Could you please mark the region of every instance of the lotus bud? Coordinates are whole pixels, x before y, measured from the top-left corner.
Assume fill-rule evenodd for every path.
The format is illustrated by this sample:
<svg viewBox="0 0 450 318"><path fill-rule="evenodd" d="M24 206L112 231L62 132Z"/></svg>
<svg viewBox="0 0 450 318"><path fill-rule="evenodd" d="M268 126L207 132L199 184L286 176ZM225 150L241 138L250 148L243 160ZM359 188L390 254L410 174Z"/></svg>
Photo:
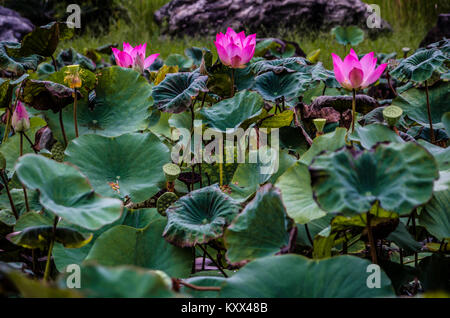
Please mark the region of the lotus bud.
<svg viewBox="0 0 450 318"><path fill-rule="evenodd" d="M403 114L403 110L400 107L391 105L385 108L382 113L385 120L390 127L394 127L395 126L402 115Z"/></svg>
<svg viewBox="0 0 450 318"><path fill-rule="evenodd" d="M23 132L27 131L30 127L29 115L24 105L19 101L18 101L17 105L12 117L12 123L11 121L12 127L13 127L15 132Z"/></svg>
<svg viewBox="0 0 450 318"><path fill-rule="evenodd" d="M177 179L181 172L181 170L179 166L175 164L171 163L168 163L163 166L163 170L167 181L166 187L169 192L173 192L174 190L174 183L176 179Z"/></svg>
<svg viewBox="0 0 450 318"><path fill-rule="evenodd" d="M323 130L326 123L326 119L322 118L316 118L318 119L313 119L313 123L316 128L317 132L317 136L323 135Z"/></svg>
<svg viewBox="0 0 450 318"><path fill-rule="evenodd" d="M70 88L74 89L79 88L81 88L82 84L82 81L80 75L80 69L79 65L71 65L67 67L68 70L64 73L67 74L64 79L64 82L68 84Z"/></svg>

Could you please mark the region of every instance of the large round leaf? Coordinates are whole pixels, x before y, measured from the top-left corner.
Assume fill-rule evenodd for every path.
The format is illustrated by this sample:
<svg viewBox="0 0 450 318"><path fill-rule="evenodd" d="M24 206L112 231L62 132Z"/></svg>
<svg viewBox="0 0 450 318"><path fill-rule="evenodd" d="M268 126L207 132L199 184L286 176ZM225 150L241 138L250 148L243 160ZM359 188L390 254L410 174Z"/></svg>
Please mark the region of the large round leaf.
<svg viewBox="0 0 450 318"><path fill-rule="evenodd" d="M222 132L227 132L227 129L232 130L236 129L245 121L253 118L261 114L264 102L261 96L258 93L245 90L238 93L233 97L222 101L209 108L204 108L199 112L203 115L208 126Z"/></svg>
<svg viewBox="0 0 450 318"><path fill-rule="evenodd" d="M95 90L95 97L90 102L88 96L85 96L83 100L78 100L77 111L77 117L79 134L97 134L105 136L118 136L122 134L145 129L148 126L147 119L150 115L149 108L152 104L151 93L151 86L139 73L133 70L115 66L107 68L104 68L98 76L98 84ZM73 116L73 105L69 105L62 110L65 129L68 139L72 139L75 137ZM59 115L46 111L45 116L49 125L58 140L63 140L59 120Z"/></svg>
<svg viewBox="0 0 450 318"><path fill-rule="evenodd" d="M356 26L348 26L346 27L340 26L333 28L332 33L335 35L337 42L343 45L357 45L362 42L364 38L364 34L363 30Z"/></svg>
<svg viewBox="0 0 450 318"><path fill-rule="evenodd" d="M90 230L95 230L118 219L122 213L123 205L119 199L104 198L95 193L88 181L77 169L72 166L55 161L39 155L28 154L20 158L16 165L16 171L20 180L27 188L39 190L40 196L39 200L43 207L67 221L71 223Z"/></svg>
<svg viewBox="0 0 450 318"><path fill-rule="evenodd" d="M390 279L381 271L380 282L380 288L368 288L367 281L370 275L367 271L370 261L352 256L341 256L318 261L314 261L299 255L283 255L266 257L251 262L234 275L226 280L220 293L220 297L229 298L304 298L330 298L361 297L384 297L395 296L392 288Z"/></svg>
<svg viewBox="0 0 450 318"><path fill-rule="evenodd" d="M82 278L81 285L79 290L85 297L114 298L145 298L150 297L155 298L166 297L173 297L176 295L170 288L161 273L157 271L150 271L132 266L109 267L92 264L86 264L81 267L80 274ZM61 285L65 286L67 278L70 282L70 274L65 274L60 281Z"/></svg>
<svg viewBox="0 0 450 318"><path fill-rule="evenodd" d="M245 260L251 260L262 257L276 254L284 247L288 246L289 242L289 231L293 222L287 215L281 196L279 189L274 188L270 183L260 188L255 197L233 221L231 225L226 230L224 238L227 251L226 257L232 263L236 263Z"/></svg>
<svg viewBox="0 0 450 318"><path fill-rule="evenodd" d="M296 223L305 224L313 220L321 218L326 214L317 204L314 200L311 185L311 179L308 167L300 162L298 162L291 167L280 177L278 179L275 185L280 188L284 204L286 206L287 214L294 219Z"/></svg>
<svg viewBox="0 0 450 318"><path fill-rule="evenodd" d="M40 62L44 59L42 56L35 54L23 57L24 56L18 56L16 53L20 51L21 45L15 42L0 42L0 68L7 71L11 72L17 75L21 75L25 73L29 70L36 70Z"/></svg>
<svg viewBox="0 0 450 318"><path fill-rule="evenodd" d="M432 76L433 72L439 69L446 59L445 55L441 51L437 49L431 49L429 50L420 50L415 53L407 58L402 60L396 68L392 71L390 73L392 76L400 80L411 80L417 82L422 82L428 79Z"/></svg>
<svg viewBox="0 0 450 318"><path fill-rule="evenodd" d="M76 165L88 178L97 192L102 195L113 196L117 194L110 186L110 182L118 183L120 197L129 196L134 203L145 201L158 192L165 179L162 166L170 161L169 149L153 133L134 133L132 134L125 134L118 137L107 137L96 135L85 135L73 140L66 150L66 160Z"/></svg>
<svg viewBox="0 0 450 318"><path fill-rule="evenodd" d="M425 205L423 211L419 214L420 225L425 227L429 233L430 233L440 240L449 239L450 237L450 190L449 189L433 193L433 199Z"/></svg>
<svg viewBox="0 0 450 318"><path fill-rule="evenodd" d="M311 164L312 160L316 156L320 153L327 150L332 151L339 149L345 145L345 138L348 131L344 128L338 128L330 133L319 136L314 139L312 144L308 151L303 154L300 159L301 162L307 165Z"/></svg>
<svg viewBox="0 0 450 318"><path fill-rule="evenodd" d="M329 152L315 158L310 168L314 196L320 207L329 212L340 212L352 215L369 211L375 202L379 201L381 208L401 214L408 213L414 208L426 202L431 198L434 180L438 178L437 164L434 159L424 148L413 143L395 143L391 144L380 144L368 151L359 151L348 148L343 148L335 152Z"/></svg>
<svg viewBox="0 0 450 318"><path fill-rule="evenodd" d="M213 185L192 192L182 197L166 210L168 222L163 235L170 242L178 246L193 246L197 244L204 244L214 239L221 237L226 226L231 222L238 212L239 208L236 202L227 195L223 193L217 185Z"/></svg>
<svg viewBox="0 0 450 318"><path fill-rule="evenodd" d="M370 149L375 145L380 142L397 142L402 143L403 139L392 130L385 125L377 124L371 124L364 126L356 125L354 133L349 136L351 140L360 142L362 147L366 149Z"/></svg>
<svg viewBox="0 0 450 318"><path fill-rule="evenodd" d="M429 128L429 124L425 89L419 88L413 88L401 94L393 101L393 105L401 107L407 116L422 125ZM431 113L431 118L434 130L444 128L442 121L442 118L445 113L450 111L450 103L448 102L450 99L450 83L445 82L437 84L429 88L429 94Z"/></svg>
<svg viewBox="0 0 450 318"><path fill-rule="evenodd" d="M280 102L283 97L287 105L293 105L297 102L296 98L300 96L308 87L311 80L311 76L305 73L295 72L297 73L289 73L277 74L273 72L267 72L256 77L255 89L259 92L264 99L272 102L276 101Z"/></svg>
<svg viewBox="0 0 450 318"><path fill-rule="evenodd" d="M172 245L165 241L162 235L165 226L167 222L163 217L159 217L143 229L137 229L129 226L123 225L116 226L105 232L98 238L87 256L86 260L92 260L102 265L110 266L129 265L133 265L155 270L161 270L174 277L187 277L190 273L192 262L192 252L188 249L183 249Z"/></svg>
<svg viewBox="0 0 450 318"><path fill-rule="evenodd" d="M203 76L198 73L186 73L182 73L168 74L160 84L153 88L153 97L157 108L162 111L172 113L178 113L182 112L191 106L194 98L201 92L207 92L206 82L208 78L207 76Z"/></svg>

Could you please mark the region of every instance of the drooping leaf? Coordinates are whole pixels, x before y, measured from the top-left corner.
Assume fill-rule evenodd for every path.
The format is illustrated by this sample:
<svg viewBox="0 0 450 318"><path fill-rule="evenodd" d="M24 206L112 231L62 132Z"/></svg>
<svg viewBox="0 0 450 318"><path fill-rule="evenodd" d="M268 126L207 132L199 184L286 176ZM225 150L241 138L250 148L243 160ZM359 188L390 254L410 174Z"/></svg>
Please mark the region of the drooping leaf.
<svg viewBox="0 0 450 318"><path fill-rule="evenodd" d="M431 200L424 207L422 211L419 216L420 225L425 227L427 231L440 240L449 239L450 237L450 191L448 188L447 190L435 192Z"/></svg>
<svg viewBox="0 0 450 318"><path fill-rule="evenodd" d="M291 57L287 58L272 60L262 60L249 65L250 71L257 75L259 75L265 72L271 71L277 74L284 72L292 72L304 70L305 65L311 64L304 58L300 57Z"/></svg>
<svg viewBox="0 0 450 318"><path fill-rule="evenodd" d="M71 141L66 150L66 160L80 168L81 172L87 176L96 192L106 196L114 196L118 195L123 198L128 195L134 203L138 203L147 200L159 191L159 186L164 185L165 179L162 166L170 161L169 149L153 133L133 133L131 134L124 134L118 137L107 137L96 135L85 135ZM118 184L119 188L117 192L111 187L110 182Z"/></svg>
<svg viewBox="0 0 450 318"><path fill-rule="evenodd" d="M297 162L282 175L278 179L275 185L280 189L283 198L283 202L286 207L287 213L290 217L294 219L296 223L305 224L313 220L322 218L327 213L321 209L314 200L311 185L311 178L307 166L300 162Z"/></svg>
<svg viewBox="0 0 450 318"><path fill-rule="evenodd" d="M172 277L185 277L190 274L192 258L192 254L190 250L177 247L167 242L162 236L164 228L167 222L164 218L160 216L143 229L138 229L123 225L116 226L105 232L98 238L87 256L86 261L91 260L96 262L101 265L110 266L133 265L155 270L162 270Z"/></svg>
<svg viewBox="0 0 450 318"><path fill-rule="evenodd" d="M428 50L420 50L400 62L398 66L392 71L389 73L395 78L403 81L407 80L411 80L415 82L423 82L431 77L433 73L438 70L446 59L444 55L440 50L436 49L430 49Z"/></svg>
<svg viewBox="0 0 450 318"><path fill-rule="evenodd" d="M15 52L20 51L21 45L15 42L0 42L0 68L7 71L20 76L25 73L29 70L36 70L39 64L44 59L41 55L33 54L25 57L16 55Z"/></svg>
<svg viewBox="0 0 450 318"><path fill-rule="evenodd" d="M393 101L393 105L400 107L409 118L428 128L429 128L429 123L426 96L426 91L422 88L413 88L397 96ZM444 124L442 122L442 118L445 113L450 111L450 105L447 100L450 100L450 82L441 82L429 88L429 94L431 114L431 118L434 129L440 129L444 128Z"/></svg>
<svg viewBox="0 0 450 318"><path fill-rule="evenodd" d="M437 164L431 155L423 148L413 143L395 143L391 144L379 144L370 150L361 151L343 148L334 152L328 152L315 158L310 168L314 196L320 207L329 212L340 212L350 215L368 212L377 200L383 209L401 214L409 213L412 209L426 202L431 198L434 180L438 178Z"/></svg>
<svg viewBox="0 0 450 318"><path fill-rule="evenodd" d="M262 98L258 93L245 90L238 93L233 97L222 101L209 108L203 108L200 112L205 119L205 123L210 127L221 132L227 132L227 129L234 130L238 128L245 121L253 118L261 114L264 102Z"/></svg>
<svg viewBox="0 0 450 318"><path fill-rule="evenodd" d="M193 246L197 244L204 244L222 236L225 227L231 222L238 212L239 208L236 202L227 195L223 193L217 185L213 185L193 191L182 197L168 208L166 211L168 222L163 234L166 240L178 246Z"/></svg>
<svg viewBox="0 0 450 318"><path fill-rule="evenodd" d="M203 76L198 73L177 73L173 74L168 74L160 84L154 87L152 95L155 103L155 107L162 111L172 113L178 113L182 112L192 105L193 99L201 92L207 92L206 82L208 78L207 76Z"/></svg>
<svg viewBox="0 0 450 318"><path fill-rule="evenodd" d="M95 230L118 219L122 213L123 205L120 200L109 198L104 198L95 193L88 181L77 169L72 166L54 161L39 155L28 154L21 157L16 164L16 171L20 180L27 188L39 190L40 196L40 202L43 207L67 221L71 223L90 230Z"/></svg>
<svg viewBox="0 0 450 318"><path fill-rule="evenodd" d="M236 263L245 260L251 260L262 257L273 255L279 252L284 247L288 246L289 242L289 231L292 226L292 221L287 215L281 196L279 189L275 188L271 184L267 184L259 189L255 197L233 221L227 229L225 233L224 239L227 250L226 257L232 263Z"/></svg>
<svg viewBox="0 0 450 318"><path fill-rule="evenodd" d="M220 293L220 297L231 298L304 298L333 298L356 297L384 297L395 296L389 279L381 270L380 288L368 288L366 282L368 278L367 268L370 262L366 260L352 256L340 256L318 261L314 261L299 255L267 256L251 262L234 275L226 280Z"/></svg>

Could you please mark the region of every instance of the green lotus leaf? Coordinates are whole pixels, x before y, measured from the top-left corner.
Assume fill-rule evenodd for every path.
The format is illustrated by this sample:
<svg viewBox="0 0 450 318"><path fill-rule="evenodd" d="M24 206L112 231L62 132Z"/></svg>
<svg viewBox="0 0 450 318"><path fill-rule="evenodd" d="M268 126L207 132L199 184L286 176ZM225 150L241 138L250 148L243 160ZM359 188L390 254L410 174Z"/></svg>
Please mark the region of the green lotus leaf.
<svg viewBox="0 0 450 318"><path fill-rule="evenodd" d="M432 156L423 148L413 143L393 143L391 144L379 144L370 150L360 151L343 148L334 152L329 152L315 158L310 169L314 197L322 209L329 212L341 212L348 215L352 215L367 212L378 200L382 209L402 214L408 213L414 208L426 202L431 198L434 180L438 178L437 164Z"/></svg>
<svg viewBox="0 0 450 318"><path fill-rule="evenodd" d="M432 154L438 164L439 170L441 171L450 169L450 149L449 147L445 148L440 147L436 145L430 143L420 138L417 142L429 152Z"/></svg>
<svg viewBox="0 0 450 318"><path fill-rule="evenodd" d="M16 75L21 75L25 73L29 70L36 70L39 64L45 58L41 56L36 54L29 55L24 57L20 56L16 56L15 52L20 51L21 45L15 42L0 42L0 68L6 71L14 73Z"/></svg>
<svg viewBox="0 0 450 318"><path fill-rule="evenodd" d="M139 73L133 70L115 66L107 68L104 68L98 76L98 85L96 86L94 98L90 101L87 95L83 100L78 100L77 111L77 116L79 135L90 134L97 134L105 136L118 136L125 133L135 132L147 128L149 114L149 108L152 104L151 91L151 86ZM65 128L66 135L69 140L75 138L73 115L73 105L69 105L62 110L62 114ZM44 113L50 128L58 140L63 140L59 122L59 115L48 111Z"/></svg>
<svg viewBox="0 0 450 318"><path fill-rule="evenodd" d="M268 51L272 49L273 50L277 48L281 48L281 44L280 44L278 39L270 38L266 38L268 39L263 39L263 40L256 43L254 56L257 57L263 57Z"/></svg>
<svg viewBox="0 0 450 318"><path fill-rule="evenodd" d="M15 80L0 78L0 108L7 108L12 103L13 93L14 89L20 84L30 75L26 74L25 74Z"/></svg>
<svg viewBox="0 0 450 318"><path fill-rule="evenodd" d="M55 235L55 241L60 243L69 248L78 248L83 246L88 243L92 239L92 235L88 236L83 235L74 229L62 227L57 228L54 235L53 233L53 226L47 226L37 226L28 228L20 232L11 233L8 237L10 241L17 245L27 248L33 249L34 248L39 248L43 249L49 246L53 236Z"/></svg>
<svg viewBox="0 0 450 318"><path fill-rule="evenodd" d="M262 121L260 126L258 127L261 128L279 128L283 127L290 126L291 123L294 117L294 112L291 110L286 110L282 112L266 119Z"/></svg>
<svg viewBox="0 0 450 318"><path fill-rule="evenodd" d="M282 175L278 179L275 186L279 188L283 197L283 202L286 207L287 213L290 217L294 219L296 223L305 224L313 220L322 218L327 213L321 209L314 200L311 185L311 177L307 166L300 162L297 162Z"/></svg>
<svg viewBox="0 0 450 318"><path fill-rule="evenodd" d="M185 56L178 54L172 54L168 56L169 57L165 60L165 64L168 66L178 66L181 72L182 71L188 71L193 65L193 60Z"/></svg>
<svg viewBox="0 0 450 318"><path fill-rule="evenodd" d="M352 256L340 256L318 261L311 260L303 256L292 255L270 256L252 261L230 278L224 283L219 296L226 298L332 298L359 297L389 297L395 295L390 280L382 270L380 273L380 288L368 288L367 281L370 275L367 271L370 261Z"/></svg>
<svg viewBox="0 0 450 318"><path fill-rule="evenodd" d="M207 50L208 49L203 49L196 47L192 47L191 48L187 48L184 52L186 56L190 58L193 62L194 65L199 66L200 66L203 58L203 50Z"/></svg>
<svg viewBox="0 0 450 318"><path fill-rule="evenodd" d="M155 270L162 270L172 277L187 277L190 273L192 262L192 252L188 249L183 249L170 244L162 236L165 227L167 223L164 217L159 216L143 229L136 229L132 227L124 225L119 225L112 228L102 234L95 242L85 261L92 260L102 265L109 266L133 265Z"/></svg>
<svg viewBox="0 0 450 318"><path fill-rule="evenodd" d="M233 130L238 128L246 121L256 117L261 114L264 102L262 98L258 93L245 90L238 93L232 98L226 99L208 108L204 107L200 112L203 116L207 125L212 128L221 132L227 132L227 130Z"/></svg>
<svg viewBox="0 0 450 318"><path fill-rule="evenodd" d="M73 96L75 92L74 90L64 85L48 81L30 80L26 80L23 86L23 94L21 94L21 100L27 104L38 110L51 110L56 113L74 101Z"/></svg>
<svg viewBox="0 0 450 318"><path fill-rule="evenodd" d="M194 246L197 244L205 244L222 236L225 228L233 219L239 211L239 207L237 203L227 195L223 193L217 185L213 185L193 191L182 197L166 210L168 221L163 234L167 241L181 247L190 246Z"/></svg>
<svg viewBox="0 0 450 318"><path fill-rule="evenodd" d="M74 28L70 28L66 23L56 22L52 22L46 25L36 28L30 33L25 36L22 40L22 45L19 51L15 52L16 56L23 56L21 57L29 56L33 54L37 54L46 57L52 56L56 49L58 45L60 40L70 39L74 33Z"/></svg>
<svg viewBox="0 0 450 318"><path fill-rule="evenodd" d="M317 81L317 80L321 81L325 84L327 88L340 88L341 86L337 80L336 79L333 71L325 69L322 63L318 61L318 63L314 65L311 69L311 73L312 79Z"/></svg>
<svg viewBox="0 0 450 318"><path fill-rule="evenodd" d="M442 121L443 124L448 136L450 136L450 112L446 112L442 117L441 121Z"/></svg>
<svg viewBox="0 0 450 318"><path fill-rule="evenodd" d="M263 147L253 153L258 153L259 158L256 163L251 163L248 154L244 163L239 164L235 172L231 181L230 188L233 190L231 196L240 202L245 200L256 192L261 185L267 182L273 183L290 167L295 163L296 158L284 150L279 151L273 148Z"/></svg>
<svg viewBox="0 0 450 318"><path fill-rule="evenodd" d="M364 34L363 30L356 26L350 26L345 27L339 26L332 29L332 32L335 36L336 40L339 44L346 45L357 45L363 41L364 39Z"/></svg>
<svg viewBox="0 0 450 318"><path fill-rule="evenodd" d="M198 73L183 73L168 74L162 82L153 88L153 93L152 93L156 107L162 111L172 113L179 113L184 111L192 105L194 98L198 96L200 92L207 92L206 82L208 78L207 76L203 76Z"/></svg>
<svg viewBox="0 0 450 318"><path fill-rule="evenodd" d="M263 60L250 64L249 69L253 74L259 75L265 72L271 71L277 74L284 72L288 72L303 71L306 65L310 64L305 58L301 57L291 57L287 58L272 60Z"/></svg>
<svg viewBox="0 0 450 318"><path fill-rule="evenodd" d="M298 72L294 73L289 73L277 74L273 72L266 72L256 77L255 90L258 91L265 100L274 102L279 100L280 102L283 97L286 102L286 104L292 106L297 103L297 99L301 94L307 90L311 77L307 74Z"/></svg>
<svg viewBox="0 0 450 318"><path fill-rule="evenodd" d="M223 277L217 276L207 276L191 277L183 281L197 286L220 287L224 281L227 281L220 272L219 274ZM180 292L184 293L196 298L214 298L218 297L219 291L198 291L182 286L181 285Z"/></svg>
<svg viewBox="0 0 450 318"><path fill-rule="evenodd" d="M27 188L39 190L40 196L39 200L42 206L53 213L61 217L68 222L90 230L95 230L118 219L122 213L123 206L120 200L109 198L104 198L94 192L87 179L75 168L66 164L57 162L39 155L28 154L20 157L15 167L19 179Z"/></svg>
<svg viewBox="0 0 450 318"><path fill-rule="evenodd" d="M20 134L16 134L9 137L7 141L1 144L0 148L0 152L6 160L6 169L11 172L13 172L16 161L19 157L20 153ZM42 127L46 126L46 122L42 118L36 117L32 117L30 120L30 129L24 133L33 140L36 133ZM28 143L23 143L23 154L34 153L33 151Z"/></svg>
<svg viewBox="0 0 450 318"><path fill-rule="evenodd" d="M345 137L348 131L344 128L337 128L335 131L319 136L314 139L312 144L308 151L301 156L300 161L306 165L310 165L314 157L320 153L327 150L332 151L339 149L345 145Z"/></svg>
<svg viewBox="0 0 450 318"><path fill-rule="evenodd" d="M433 195L431 201L426 204L423 209L419 216L420 225L425 227L429 233L430 233L441 241L450 238L450 191L448 188L447 190L436 192Z"/></svg>
<svg viewBox="0 0 450 318"><path fill-rule="evenodd" d="M354 133L349 136L351 140L360 142L361 146L366 149L371 149L375 145L380 142L395 142L400 143L404 142L403 139L392 130L385 125L377 124L373 124L364 126L356 125Z"/></svg>
<svg viewBox="0 0 450 318"><path fill-rule="evenodd" d="M406 250L407 251L412 253L420 251L422 247L422 245L413 238L406 227L403 223L399 222L399 223L394 231L389 234L385 239L393 242L398 246Z"/></svg>
<svg viewBox="0 0 450 318"><path fill-rule="evenodd" d="M423 82L427 80L432 76L435 71L439 70L446 59L445 55L441 51L437 49L432 49L428 50L420 50L405 59L402 60L399 64L394 70L390 72L391 76L402 81L411 80L415 82Z"/></svg>
<svg viewBox="0 0 450 318"><path fill-rule="evenodd" d="M429 128L429 123L426 98L426 91L422 88L413 88L397 96L393 101L393 105L400 107L409 118L424 126ZM450 100L450 82L441 82L429 88L429 94L431 114L431 118L434 129L440 129L444 128L444 124L442 122L442 118L445 113L450 111L450 105L447 100Z"/></svg>
<svg viewBox="0 0 450 318"><path fill-rule="evenodd" d="M129 196L133 202L137 203L147 200L159 191L159 186L164 184L165 178L162 166L170 161L169 149L153 133L133 133L122 135L118 137L107 137L96 135L85 135L73 140L69 144L66 150L66 160L80 168L81 172L87 176L96 192L105 196L114 196L118 194L122 197ZM119 183L118 193L110 187L110 182Z"/></svg>
<svg viewBox="0 0 450 318"><path fill-rule="evenodd" d="M88 263L80 267L80 274L82 278L80 289L77 290L86 297L105 298L162 298L175 297L176 295L171 289L158 271L151 271L132 266L125 266L111 267ZM66 280L70 278L68 273L59 280L61 285L66 287Z"/></svg>
<svg viewBox="0 0 450 318"><path fill-rule="evenodd" d="M55 60L58 67L60 71L70 65L80 65L81 68L92 71L95 71L96 65L91 59L77 52L72 48L66 50L62 50L58 55ZM48 63L44 63L38 66L37 73L41 76L46 77L46 76L55 72L55 68L53 62Z"/></svg>
<svg viewBox="0 0 450 318"><path fill-rule="evenodd" d="M226 256L229 262L236 263L245 260L251 260L276 254L284 247L288 246L289 242L289 231L293 223L286 213L279 189L275 188L271 184L267 184L259 189L255 197L233 221L227 229L224 236L224 240L227 251Z"/></svg>

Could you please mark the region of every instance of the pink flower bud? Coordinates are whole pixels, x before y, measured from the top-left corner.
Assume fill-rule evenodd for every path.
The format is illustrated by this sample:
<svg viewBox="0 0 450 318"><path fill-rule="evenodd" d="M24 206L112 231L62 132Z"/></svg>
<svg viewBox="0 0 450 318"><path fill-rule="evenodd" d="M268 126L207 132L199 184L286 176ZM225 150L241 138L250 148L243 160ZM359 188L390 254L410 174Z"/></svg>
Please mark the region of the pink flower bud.
<svg viewBox="0 0 450 318"><path fill-rule="evenodd" d="M13 126L15 132L23 132L27 131L30 127L29 115L24 105L19 101L18 101L17 105L12 117L12 128Z"/></svg>

